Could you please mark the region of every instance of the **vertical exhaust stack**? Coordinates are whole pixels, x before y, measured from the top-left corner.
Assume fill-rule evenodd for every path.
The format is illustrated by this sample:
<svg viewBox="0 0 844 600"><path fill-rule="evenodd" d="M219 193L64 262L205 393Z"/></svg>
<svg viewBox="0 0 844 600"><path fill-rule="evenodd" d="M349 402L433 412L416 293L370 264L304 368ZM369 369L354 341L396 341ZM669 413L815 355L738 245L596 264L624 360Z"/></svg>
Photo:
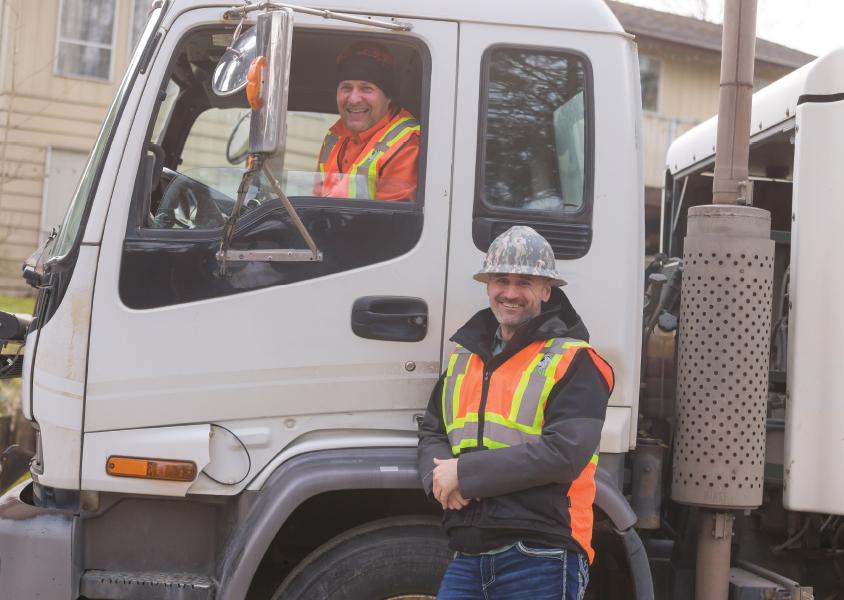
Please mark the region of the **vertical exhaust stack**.
<svg viewBox="0 0 844 600"><path fill-rule="evenodd" d="M748 206L750 193L748 174L749 136L755 50L756 0L725 0L721 78L713 204L689 208L684 253L678 371L677 408L671 497L678 502L702 508L699 530L695 596L697 600L722 600L728 598L731 539L735 510L759 507L762 501L770 339L774 244L770 238L770 213Z"/></svg>

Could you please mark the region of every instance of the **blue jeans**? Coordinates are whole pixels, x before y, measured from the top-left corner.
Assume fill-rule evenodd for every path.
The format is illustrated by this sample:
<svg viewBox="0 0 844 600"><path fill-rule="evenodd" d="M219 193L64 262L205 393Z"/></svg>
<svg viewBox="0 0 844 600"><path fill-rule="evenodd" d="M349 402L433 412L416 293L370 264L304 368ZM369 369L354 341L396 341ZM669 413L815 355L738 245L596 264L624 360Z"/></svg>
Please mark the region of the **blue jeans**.
<svg viewBox="0 0 844 600"><path fill-rule="evenodd" d="M507 550L493 554L469 555L458 552L448 566L437 595L437 600L582 600L588 583L589 569L587 557L581 553L563 549L531 548L520 542Z"/></svg>

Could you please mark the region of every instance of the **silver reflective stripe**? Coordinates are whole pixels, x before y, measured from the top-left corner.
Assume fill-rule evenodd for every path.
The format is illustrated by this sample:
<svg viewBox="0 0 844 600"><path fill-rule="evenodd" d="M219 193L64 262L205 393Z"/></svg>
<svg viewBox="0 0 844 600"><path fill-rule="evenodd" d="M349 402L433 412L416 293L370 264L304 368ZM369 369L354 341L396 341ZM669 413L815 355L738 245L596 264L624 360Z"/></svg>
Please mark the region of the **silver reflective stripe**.
<svg viewBox="0 0 844 600"><path fill-rule="evenodd" d="M526 385L515 421L524 425L533 426L535 419L542 397L542 393L547 381L546 371L550 368L556 369L557 361L553 361L556 354L549 352L549 348L543 348L540 352L544 355L530 373L527 385Z"/></svg>
<svg viewBox="0 0 844 600"><path fill-rule="evenodd" d="M493 448L536 442L540 437L539 433L530 433L487 420L484 424L484 443ZM478 423L474 421L467 421L460 427L454 427L448 433L449 441L453 449L459 448L464 440L476 440L479 432Z"/></svg>
<svg viewBox="0 0 844 600"><path fill-rule="evenodd" d="M581 341L573 338L555 338L552 344L548 348L543 351L558 354L562 354L568 345L572 343L582 342Z"/></svg>
<svg viewBox="0 0 844 600"><path fill-rule="evenodd" d="M448 369L443 388L442 407L442 412L445 426L447 428L453 424L455 411L457 407L455 393L459 391L459 386L467 370L472 353L459 345L451 355L449 361Z"/></svg>
<svg viewBox="0 0 844 600"><path fill-rule="evenodd" d="M540 435L526 432L489 421L485 421L484 426L484 437L499 443L510 446L538 441Z"/></svg>
<svg viewBox="0 0 844 600"><path fill-rule="evenodd" d="M353 190L354 194L349 193L347 197L351 198L365 200L370 200L375 199L369 196L368 182L368 178L365 173L361 173L357 170L354 170L349 176L349 190Z"/></svg>
<svg viewBox="0 0 844 600"><path fill-rule="evenodd" d="M322 150L320 154L319 161L321 169L323 169L325 164L330 156L332 151L338 140L338 136L332 134L328 134L325 138L323 145Z"/></svg>
<svg viewBox="0 0 844 600"><path fill-rule="evenodd" d="M473 421L464 423L463 427L456 427L451 429L448 433L449 442L453 449L459 447L461 443L465 438L470 440L477 439L478 431L478 423Z"/></svg>
<svg viewBox="0 0 844 600"><path fill-rule="evenodd" d="M556 369L562 357L572 346L582 347L589 346L586 342L570 338L554 338L549 345L543 346L538 353L542 357L536 362L532 363L533 367L529 374L527 384L515 400L518 404L518 412L514 416L511 412L510 417L520 424L533 427L541 427L542 421L539 411L556 381Z"/></svg>

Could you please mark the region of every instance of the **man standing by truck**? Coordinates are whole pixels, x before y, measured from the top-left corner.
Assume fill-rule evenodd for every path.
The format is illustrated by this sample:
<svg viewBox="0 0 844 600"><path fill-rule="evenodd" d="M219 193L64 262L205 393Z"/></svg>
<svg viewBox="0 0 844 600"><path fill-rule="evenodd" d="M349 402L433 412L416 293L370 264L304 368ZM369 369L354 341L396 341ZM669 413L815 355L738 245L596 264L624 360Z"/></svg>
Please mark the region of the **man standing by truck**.
<svg viewBox="0 0 844 600"><path fill-rule="evenodd" d="M369 200L410 201L415 200L420 126L415 118L396 103L395 59L381 43L361 42L350 46L338 58L336 100L340 118L330 129L325 138L321 149L314 195L324 197L352 198Z"/></svg>
<svg viewBox="0 0 844 600"><path fill-rule="evenodd" d="M437 596L438 600L581 598L588 581L588 566L594 555L591 545L597 452L608 399L613 387L613 370L588 343L588 332L560 286L565 284L557 272L553 251L547 241L532 228L516 225L495 239L489 247L482 270L474 277L487 285L490 308L478 312L450 339L458 344L432 394L420 432L418 466L426 492L444 507L443 525L456 555L448 567Z"/></svg>

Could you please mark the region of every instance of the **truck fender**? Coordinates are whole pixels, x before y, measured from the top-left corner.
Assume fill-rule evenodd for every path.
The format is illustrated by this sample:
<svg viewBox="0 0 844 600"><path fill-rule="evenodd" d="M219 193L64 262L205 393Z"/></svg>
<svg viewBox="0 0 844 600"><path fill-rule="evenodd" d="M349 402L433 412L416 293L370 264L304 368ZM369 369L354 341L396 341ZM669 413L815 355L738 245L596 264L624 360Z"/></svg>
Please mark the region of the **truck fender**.
<svg viewBox="0 0 844 600"><path fill-rule="evenodd" d="M228 542L219 572L220 600L240 600L244 599L261 560L278 532L296 508L311 497L329 491L360 489L412 489L420 487L416 463L416 447L318 451L298 456L282 464L268 479L245 517L237 526ZM596 479L596 505L609 517L627 552L637 599L653 598L653 588L647 559L642 543L633 526L637 516L608 474L598 468Z"/></svg>
<svg viewBox="0 0 844 600"><path fill-rule="evenodd" d="M295 509L310 497L329 491L360 489L411 489L420 487L416 466L416 447L400 448L375 448L319 451L298 456L282 464L267 480L245 518L239 523L228 542L219 573L220 600L240 600L244 599L261 560L278 532Z"/></svg>

